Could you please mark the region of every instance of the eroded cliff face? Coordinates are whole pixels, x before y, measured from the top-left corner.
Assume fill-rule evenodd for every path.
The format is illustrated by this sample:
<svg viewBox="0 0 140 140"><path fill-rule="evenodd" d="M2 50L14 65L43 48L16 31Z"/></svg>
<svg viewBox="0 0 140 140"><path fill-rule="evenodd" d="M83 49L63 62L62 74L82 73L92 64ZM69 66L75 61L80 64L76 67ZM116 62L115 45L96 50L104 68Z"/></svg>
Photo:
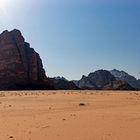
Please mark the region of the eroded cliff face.
<svg viewBox="0 0 140 140"><path fill-rule="evenodd" d="M0 87L11 87L16 85L17 84L25 84L38 83L42 83L47 81L47 76L46 78L45 72L43 68L42 61L40 58L39 54L32 48L31 49L29 43L26 43L20 31L18 30L14 30L12 31L5 31L1 34L0 35Z"/></svg>

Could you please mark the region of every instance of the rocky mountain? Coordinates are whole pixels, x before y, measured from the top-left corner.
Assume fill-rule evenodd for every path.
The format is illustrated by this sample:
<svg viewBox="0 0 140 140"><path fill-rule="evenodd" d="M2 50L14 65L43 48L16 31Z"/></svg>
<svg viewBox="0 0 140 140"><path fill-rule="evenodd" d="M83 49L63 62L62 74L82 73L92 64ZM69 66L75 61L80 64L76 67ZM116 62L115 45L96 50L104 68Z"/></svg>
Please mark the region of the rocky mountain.
<svg viewBox="0 0 140 140"><path fill-rule="evenodd" d="M136 90L126 82L120 81L121 80L116 80L112 82L107 85L102 89L106 90Z"/></svg>
<svg viewBox="0 0 140 140"><path fill-rule="evenodd" d="M81 79L82 80L77 81L73 81L77 87L79 87L81 89L88 89L86 90L94 89L98 89L98 87L87 77L83 75Z"/></svg>
<svg viewBox="0 0 140 140"><path fill-rule="evenodd" d="M62 78L63 79L59 78L50 78L50 80L55 90L75 90L79 89L75 84L75 83L71 81L65 80L65 77L64 79Z"/></svg>
<svg viewBox="0 0 140 140"><path fill-rule="evenodd" d="M88 77L92 82L93 83L96 85L97 85L98 88L102 88L107 85L116 80L115 79L115 78L109 71L105 70L100 70L96 71L94 73L90 73L88 76Z"/></svg>
<svg viewBox="0 0 140 140"><path fill-rule="evenodd" d="M5 31L1 34L0 35L0 89L15 89L38 88L48 88L49 86L45 72L45 71L43 68L42 61L38 53L32 48L30 48L30 44L26 42L25 41L20 31L15 29L16 30L9 31Z"/></svg>
<svg viewBox="0 0 140 140"><path fill-rule="evenodd" d="M119 80L116 79L109 71L105 70L99 70L97 71L96 71L92 73L91 73L86 77L87 76L83 76L81 80L80 80L76 82L75 80L75 84L80 88L83 89L108 89L112 90L110 89L116 90L114 89L118 90L121 89L119 90L127 89L125 90L130 89L128 90L133 89L135 88L132 87L126 82Z"/></svg>
<svg viewBox="0 0 140 140"><path fill-rule="evenodd" d="M57 76L59 77L54 77L54 79L59 80L69 81L64 77Z"/></svg>
<svg viewBox="0 0 140 140"><path fill-rule="evenodd" d="M113 76L114 74L114 77L118 80L120 80L128 83L133 87L136 89L140 89L140 80L138 80L133 76L132 76L127 73L123 71L120 71L115 69L110 71Z"/></svg>
<svg viewBox="0 0 140 140"><path fill-rule="evenodd" d="M138 89L140 89L140 80L138 78L137 82L138 86Z"/></svg>
<svg viewBox="0 0 140 140"><path fill-rule="evenodd" d="M76 89L133 89L132 86L136 88L140 86L140 80L138 80L134 77L128 74L123 71L112 70L111 72L104 70L99 70L89 74L88 76L83 76L81 80L77 81L69 81L63 77L48 78L45 73L45 71L43 67L42 61L39 55L34 49L30 47L30 44L26 42L20 31L15 29L16 30L8 31L7 30L0 34L0 90L9 89L9 90L34 89L71 89L69 90Z"/></svg>

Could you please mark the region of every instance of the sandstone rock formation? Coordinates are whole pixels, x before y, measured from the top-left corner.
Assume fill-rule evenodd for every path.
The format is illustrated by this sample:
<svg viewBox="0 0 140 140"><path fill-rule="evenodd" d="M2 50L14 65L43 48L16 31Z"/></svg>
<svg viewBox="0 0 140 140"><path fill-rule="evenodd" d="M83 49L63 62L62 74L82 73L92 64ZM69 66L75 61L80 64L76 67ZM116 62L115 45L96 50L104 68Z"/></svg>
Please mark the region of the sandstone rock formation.
<svg viewBox="0 0 140 140"><path fill-rule="evenodd" d="M140 89L140 80L137 80L134 76L130 75L124 71L121 71L114 69L110 71L113 76L118 80L119 80L129 83L132 87L136 89Z"/></svg>
<svg viewBox="0 0 140 140"><path fill-rule="evenodd" d="M81 89L77 87L74 83L74 82L66 80L64 77L63 79L57 78L50 78L49 81L50 79L50 84L51 82L55 90L74 90Z"/></svg>
<svg viewBox="0 0 140 140"><path fill-rule="evenodd" d="M100 70L96 71L92 73L89 74L88 77L92 82L93 83L96 85L97 85L98 88L102 88L107 85L116 80L115 78L109 71L105 70Z"/></svg>
<svg viewBox="0 0 140 140"><path fill-rule="evenodd" d="M15 29L15 30L9 32L7 30L0 34L0 89L17 89L22 87L26 87L35 85L35 86L39 85L40 86L45 83L46 85L47 81L47 78L45 74L45 72L43 68L42 62L38 53L37 54L33 48L30 48L30 44L26 42L25 41L20 31Z"/></svg>
<svg viewBox="0 0 140 140"><path fill-rule="evenodd" d="M93 89L100 90L98 89L113 90L130 90L135 89L126 82L119 80L116 79L109 71L105 70L99 70L97 71L96 71L92 73L91 73L86 77L87 76L83 76L81 80L80 80L76 82L75 80L75 84L80 88L83 89Z"/></svg>
<svg viewBox="0 0 140 140"><path fill-rule="evenodd" d="M91 90L92 89L98 89L98 87L94 84L96 83L94 83L87 77L83 75L81 79L82 80L76 81L73 82L77 85L75 86L79 87L81 89Z"/></svg>
<svg viewBox="0 0 140 140"><path fill-rule="evenodd" d="M81 80L77 81L68 81L64 78L59 77L55 78L48 78L45 73L45 71L43 68L42 61L38 53L32 48L30 48L30 44L26 42L25 41L20 31L15 29L16 30L9 31L5 31L1 34L0 35L0 90L9 89L15 90L20 89L18 90L25 89L129 89L129 90L134 88L128 84L130 80L133 82L138 81L138 85L140 86L140 80L136 80L133 76L126 77L127 74L123 72L117 72L117 75L121 75L121 79L116 76L115 77L116 72L111 74L109 71L104 70L100 70L93 73L90 73L87 77L83 76Z"/></svg>
<svg viewBox="0 0 140 140"><path fill-rule="evenodd" d="M103 89L106 90L135 90L135 88L134 88L126 82L124 82L120 80L116 80L112 82L105 86L104 87Z"/></svg>

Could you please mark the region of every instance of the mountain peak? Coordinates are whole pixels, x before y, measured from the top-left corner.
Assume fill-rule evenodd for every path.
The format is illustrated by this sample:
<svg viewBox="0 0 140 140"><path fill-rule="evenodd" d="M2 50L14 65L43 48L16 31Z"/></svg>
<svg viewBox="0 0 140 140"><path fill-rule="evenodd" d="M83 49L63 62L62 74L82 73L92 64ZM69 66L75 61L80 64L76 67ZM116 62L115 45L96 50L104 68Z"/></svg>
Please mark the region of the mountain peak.
<svg viewBox="0 0 140 140"><path fill-rule="evenodd" d="M127 83L119 80L115 80L117 79L110 73L111 72L106 70L100 69L102 70L98 70L94 72L92 72L86 77L87 76L83 76L81 80L78 81L76 85L80 88L83 89L134 89Z"/></svg>
<svg viewBox="0 0 140 140"><path fill-rule="evenodd" d="M24 41L24 38L19 30L15 29L11 31L6 30L0 34L0 78L0 88L17 88L17 84L18 86L20 85L24 86L25 85L34 83L37 84L41 82L45 82L46 78L45 72L43 68L42 61L38 53L33 50L35 49L30 48L30 45Z"/></svg>
<svg viewBox="0 0 140 140"><path fill-rule="evenodd" d="M122 70L121 71L116 69L114 69L110 71L112 75L114 75L116 77L122 77L129 76L129 74Z"/></svg>
<svg viewBox="0 0 140 140"><path fill-rule="evenodd" d="M128 83L133 87L137 89L140 89L140 84L139 80L137 80L134 76L130 75L126 72L125 71L121 71L114 69L110 71L112 75L115 75L113 76L117 79Z"/></svg>

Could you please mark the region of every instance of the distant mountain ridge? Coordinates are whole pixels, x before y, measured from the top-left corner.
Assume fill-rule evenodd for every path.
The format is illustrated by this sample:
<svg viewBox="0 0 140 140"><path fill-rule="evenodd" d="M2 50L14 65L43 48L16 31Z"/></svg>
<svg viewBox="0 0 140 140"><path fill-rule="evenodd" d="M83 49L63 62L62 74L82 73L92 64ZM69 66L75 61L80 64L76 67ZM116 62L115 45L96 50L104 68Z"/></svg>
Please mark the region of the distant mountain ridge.
<svg viewBox="0 0 140 140"><path fill-rule="evenodd" d="M62 76L63 77L58 76L56 77L54 77L54 79L59 80L69 81L64 77Z"/></svg>
<svg viewBox="0 0 140 140"><path fill-rule="evenodd" d="M81 79L79 80L74 80L70 81L63 77L60 77L60 76L52 78L53 84L56 90L57 89L76 89L93 90L129 90L140 89L140 80L138 80L133 76L130 75L124 71L121 71L114 69L110 71L106 70L98 70L94 72L89 73L88 76L83 75Z"/></svg>
<svg viewBox="0 0 140 140"><path fill-rule="evenodd" d="M69 81L67 80L63 77L57 77L53 78L49 78L50 82L50 84L51 82L55 90L75 90L79 89L75 84L73 81Z"/></svg>
<svg viewBox="0 0 140 140"><path fill-rule="evenodd" d="M75 84L81 89L86 89L101 90L105 89L106 90L130 90L135 89L132 86L127 83L127 82L116 79L115 76L110 73L110 71L104 70L98 70L96 71L91 73L86 77L87 76L82 76L82 78L78 81L74 81Z"/></svg>
<svg viewBox="0 0 140 140"><path fill-rule="evenodd" d="M136 89L140 89L140 80L137 80L134 76L130 75L124 71L121 71L114 69L110 71L111 74L118 80L119 80L129 83L130 85Z"/></svg>

